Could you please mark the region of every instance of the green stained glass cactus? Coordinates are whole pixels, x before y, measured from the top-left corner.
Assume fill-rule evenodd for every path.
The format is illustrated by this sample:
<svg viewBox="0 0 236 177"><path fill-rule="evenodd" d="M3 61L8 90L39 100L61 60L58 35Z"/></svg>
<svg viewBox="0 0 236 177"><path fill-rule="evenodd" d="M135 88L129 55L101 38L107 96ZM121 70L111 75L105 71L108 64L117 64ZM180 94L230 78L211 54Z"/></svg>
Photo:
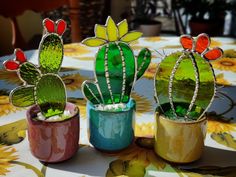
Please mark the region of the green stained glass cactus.
<svg viewBox="0 0 236 177"><path fill-rule="evenodd" d="M94 104L100 104L104 105L120 103L127 103L129 100L131 91L136 80L140 78L148 67L150 63L151 59L151 53L147 48L142 49L137 58L135 57L133 52L128 43L137 39L143 34L135 31L131 32L128 32L128 25L126 20L124 20L117 25L114 22L111 17L107 17L107 21L105 26L99 25L95 25L95 37L85 39L81 42L88 46L92 47L101 46L97 54L95 64L95 81L85 81L82 85L82 89L84 94L87 99Z"/></svg>
<svg viewBox="0 0 236 177"><path fill-rule="evenodd" d="M19 107L27 107L36 104L39 106L41 111L45 118L48 118L52 116L62 114L64 111L67 99L66 98L66 93L65 86L61 78L57 74L60 69L63 58L63 44L61 36L64 32L66 28L66 24L64 20L59 20L55 23L49 19L45 19L43 22L46 32L43 36L39 48L39 68L33 64L27 61L25 54L19 49L15 49L15 59L4 62L4 65L7 70L13 71L17 71L20 78L25 84L16 88L11 91L10 95L10 99L13 105Z"/></svg>
<svg viewBox="0 0 236 177"><path fill-rule="evenodd" d="M186 35L180 36L180 42L185 50L173 53L165 57L161 62L158 67L157 72L155 78L155 90L156 94L155 96L158 102L163 113L170 119L179 120L179 119L187 121L196 120L202 117L202 116L208 108L213 100L216 91L215 86L215 75L209 60L214 60L220 58L224 52L219 48L217 47L210 50L208 48L210 44L210 40L207 34L200 34L195 40L190 36Z"/></svg>

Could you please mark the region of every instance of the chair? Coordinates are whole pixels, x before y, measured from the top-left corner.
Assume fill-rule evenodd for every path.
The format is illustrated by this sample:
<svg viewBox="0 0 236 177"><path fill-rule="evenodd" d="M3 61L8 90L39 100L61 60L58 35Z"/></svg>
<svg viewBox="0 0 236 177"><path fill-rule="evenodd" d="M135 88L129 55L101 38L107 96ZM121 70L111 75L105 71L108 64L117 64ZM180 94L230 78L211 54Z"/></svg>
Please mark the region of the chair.
<svg viewBox="0 0 236 177"><path fill-rule="evenodd" d="M17 16L22 14L27 10L31 10L35 12L47 12L58 8L66 4L69 8L69 16L71 23L71 36L72 42L79 42L81 39L80 31L79 26L79 0L49 0L51 1L45 0L33 0L35 1L29 0L6 0L4 1L3 1L0 7L0 15L1 15L7 18L10 18L12 29L12 44L13 48L19 48L26 49L28 48L27 44L21 34L16 18Z"/></svg>

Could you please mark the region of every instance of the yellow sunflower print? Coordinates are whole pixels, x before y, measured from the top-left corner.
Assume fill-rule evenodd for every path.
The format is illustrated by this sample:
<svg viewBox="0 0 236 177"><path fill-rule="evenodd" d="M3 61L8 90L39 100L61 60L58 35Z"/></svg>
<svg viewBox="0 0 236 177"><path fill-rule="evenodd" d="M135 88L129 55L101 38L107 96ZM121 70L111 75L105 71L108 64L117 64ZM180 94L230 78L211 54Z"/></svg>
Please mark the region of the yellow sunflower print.
<svg viewBox="0 0 236 177"><path fill-rule="evenodd" d="M0 175L6 175L7 172L9 172L8 168L12 166L11 163L11 161L17 160L17 155L15 155L16 150L15 149L15 148L9 146L1 145L0 143Z"/></svg>
<svg viewBox="0 0 236 177"><path fill-rule="evenodd" d="M217 60L216 60L212 62L213 68L216 69L227 71L229 71L236 72L236 58L222 58Z"/></svg>
<svg viewBox="0 0 236 177"><path fill-rule="evenodd" d="M72 44L68 44L64 45L64 55L67 56L76 57L77 55L77 57L84 54L88 54L90 51L88 47L84 46L79 43L76 43Z"/></svg>
<svg viewBox="0 0 236 177"><path fill-rule="evenodd" d="M161 169L165 168L166 164L162 159L155 154L152 148L153 144L153 139L147 138L137 138L133 144L126 149L118 153L113 154L109 154L112 156L117 156L118 158L119 159L125 161L137 161L141 163L145 166L147 167L149 164L153 164L155 166L159 169Z"/></svg>
<svg viewBox="0 0 236 177"><path fill-rule="evenodd" d="M21 108L17 108L12 105L9 100L9 97L4 95L1 95L0 98L0 116L3 116L8 114L12 112L15 112Z"/></svg>
<svg viewBox="0 0 236 177"><path fill-rule="evenodd" d="M134 93L131 94L131 96L136 102L136 112L137 116L140 116L145 113L153 111L152 110L152 105L151 103L146 97L138 95L138 94L134 92Z"/></svg>
<svg viewBox="0 0 236 177"><path fill-rule="evenodd" d="M62 79L65 84L67 89L71 91L74 91L81 88L81 83L82 85L83 81L88 79L88 78L83 76L78 73L77 74L73 74L65 75L62 76Z"/></svg>
<svg viewBox="0 0 236 177"><path fill-rule="evenodd" d="M224 50L224 52L223 56L227 58L236 58L236 50L232 49L227 49L229 50Z"/></svg>
<svg viewBox="0 0 236 177"><path fill-rule="evenodd" d="M213 39L211 39L211 43L210 46L211 48L215 47L219 47L223 44L221 42Z"/></svg>
<svg viewBox="0 0 236 177"><path fill-rule="evenodd" d="M154 135L154 128L155 130L154 125L154 123L149 122L147 123L136 124L135 127L135 136L138 137L153 137Z"/></svg>
<svg viewBox="0 0 236 177"><path fill-rule="evenodd" d="M221 74L216 75L216 83L222 85L227 85L228 86L232 84L224 78L224 74L223 73L219 73Z"/></svg>
<svg viewBox="0 0 236 177"><path fill-rule="evenodd" d="M22 82L19 78L16 72L11 72L7 71L4 69L0 69L0 80L4 80L6 82L10 84L18 84L18 85L22 83Z"/></svg>
<svg viewBox="0 0 236 177"><path fill-rule="evenodd" d="M159 36L155 37L145 37L142 39L148 42L156 42L164 40L162 37L157 37Z"/></svg>
<svg viewBox="0 0 236 177"><path fill-rule="evenodd" d="M80 113L80 118L81 118L85 119L86 117L86 100L82 98L68 98L68 101L72 103L73 103L79 107Z"/></svg>
<svg viewBox="0 0 236 177"><path fill-rule="evenodd" d="M145 71L144 76L145 78L153 80L152 79L154 78L157 68L158 64L156 63L150 63L150 64L147 70Z"/></svg>
<svg viewBox="0 0 236 177"><path fill-rule="evenodd" d="M207 130L208 133L222 133L227 132L236 131L236 123L225 122L213 119L208 119L208 123Z"/></svg>

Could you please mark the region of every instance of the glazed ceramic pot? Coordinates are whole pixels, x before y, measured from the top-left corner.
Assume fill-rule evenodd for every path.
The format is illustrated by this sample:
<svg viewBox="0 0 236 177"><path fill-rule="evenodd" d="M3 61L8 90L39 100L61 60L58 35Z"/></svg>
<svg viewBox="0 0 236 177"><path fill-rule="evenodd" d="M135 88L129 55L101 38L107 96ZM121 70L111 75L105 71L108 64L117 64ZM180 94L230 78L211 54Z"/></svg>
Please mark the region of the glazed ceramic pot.
<svg viewBox="0 0 236 177"><path fill-rule="evenodd" d="M156 112L156 123L155 140L154 149L157 154L164 159L176 163L189 163L194 161L200 158L204 148L204 141L206 134L207 118L205 117L197 121L186 122L174 121L167 118L163 115Z"/></svg>
<svg viewBox="0 0 236 177"><path fill-rule="evenodd" d="M79 110L77 106L71 103L67 103L65 110L69 110L72 115L71 118L61 121L54 122L44 121L39 120L35 118L40 110L37 105L32 106L27 112L28 128L28 136L30 147L31 153L37 158L41 161L51 163L59 162L64 161L70 158L77 152L79 140Z"/></svg>
<svg viewBox="0 0 236 177"><path fill-rule="evenodd" d="M139 29L143 34L144 37L159 36L161 32L162 23L158 21L153 21L152 23L148 24L140 24Z"/></svg>
<svg viewBox="0 0 236 177"><path fill-rule="evenodd" d="M92 145L97 149L102 151L111 152L119 151L127 147L133 142L134 136L134 130L135 108L135 104L134 100L130 99L126 106L127 108L126 110L117 112L111 112L99 110L95 109L94 105L92 105L89 101L87 104L88 129L89 140Z"/></svg>

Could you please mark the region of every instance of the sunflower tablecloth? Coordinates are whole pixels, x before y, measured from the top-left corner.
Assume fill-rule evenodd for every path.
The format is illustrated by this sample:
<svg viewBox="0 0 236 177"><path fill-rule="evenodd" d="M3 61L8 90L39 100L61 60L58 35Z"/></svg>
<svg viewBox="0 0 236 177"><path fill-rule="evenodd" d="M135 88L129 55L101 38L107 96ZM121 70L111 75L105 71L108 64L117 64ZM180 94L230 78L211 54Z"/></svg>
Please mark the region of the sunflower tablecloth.
<svg viewBox="0 0 236 177"><path fill-rule="evenodd" d="M8 72L3 69L2 62L13 57L13 56L0 57L0 175L5 175L11 177L71 177L94 176L106 176L110 177L123 175L135 177L143 176L148 177L155 176L182 177L187 176L191 177L212 176L229 176L236 177L236 68L236 40L229 38L213 38L211 42L211 47L218 46L224 50L224 57L218 60L212 62L215 72L218 86L217 88L218 92L214 101L208 113L208 123L207 136L205 142L205 150L201 159L191 164L183 165L171 164L163 160L154 154L152 146L154 131L154 111L157 105L154 100L153 78L158 64L164 56L176 50L182 50L177 37L151 37L149 38L142 38L130 45L134 50L135 56L143 47L147 47L152 50L152 62L143 77L137 82L131 96L137 101L137 106L135 130L136 140L128 149L115 154L107 154L97 151L89 144L87 136L86 103L81 92L81 85L84 80L93 79L94 75L93 71L94 67L93 63L97 48L89 48L80 44L68 44L64 46L64 53L65 55L60 74L67 87L67 91L68 101L74 103L79 106L81 118L80 137L80 148L75 156L71 159L62 163L56 164L43 164L31 155L27 138L26 109L15 108L10 104L8 95L11 89L22 84L15 72ZM32 62L37 64L38 50L26 51L27 58Z"/></svg>

